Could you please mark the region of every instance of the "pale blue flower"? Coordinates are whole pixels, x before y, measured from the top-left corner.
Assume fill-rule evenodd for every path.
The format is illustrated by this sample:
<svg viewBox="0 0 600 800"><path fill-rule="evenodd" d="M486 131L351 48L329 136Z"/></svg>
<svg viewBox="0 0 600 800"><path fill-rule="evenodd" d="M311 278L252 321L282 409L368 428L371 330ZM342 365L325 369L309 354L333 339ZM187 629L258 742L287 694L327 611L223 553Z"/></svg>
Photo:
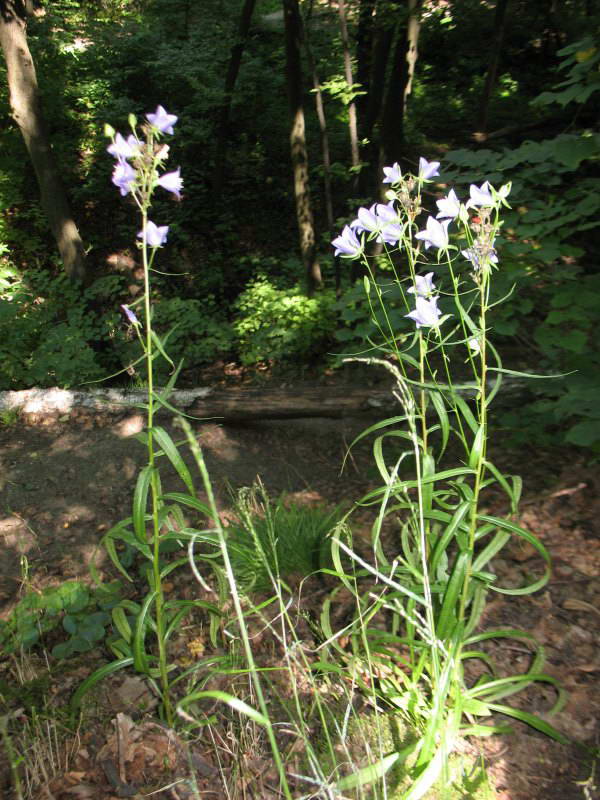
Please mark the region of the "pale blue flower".
<svg viewBox="0 0 600 800"><path fill-rule="evenodd" d="M114 141L106 150L114 157L120 160L123 160L131 158L139 152L139 145L134 135L132 134L128 136L127 140L119 133L117 131Z"/></svg>
<svg viewBox="0 0 600 800"><path fill-rule="evenodd" d="M448 226L451 220L446 220L440 223L437 219L429 216L426 225L426 229L417 233L414 238L424 241L426 250L432 246L443 250L447 248L449 243L448 230Z"/></svg>
<svg viewBox="0 0 600 800"><path fill-rule="evenodd" d="M440 162L435 161L429 162L424 158L422 156L419 160L419 173L418 175L419 179L425 181L435 176L439 176L439 170Z"/></svg>
<svg viewBox="0 0 600 800"><path fill-rule="evenodd" d="M454 190L452 188L446 197L436 201L439 211L435 218L439 219L453 219L457 217L460 211L460 202Z"/></svg>
<svg viewBox="0 0 600 800"><path fill-rule="evenodd" d="M375 203L368 209L364 207L359 208L357 219L350 223L350 227L357 232L362 232L377 233L376 240L381 243L385 243L389 245L395 245L402 236L403 232L403 228L398 222L398 215L393 206L393 200L389 204Z"/></svg>
<svg viewBox="0 0 600 800"><path fill-rule="evenodd" d="M357 214L357 218L349 224L354 231L361 232L365 231L370 232L375 232L378 227L378 222L376 214L376 208L377 204L373 204L368 210L366 207L359 207Z"/></svg>
<svg viewBox="0 0 600 800"><path fill-rule="evenodd" d="M470 185L470 199L467 204L468 207L486 207L493 206L495 203L494 199L491 193L491 187L490 182L486 181L479 187L473 184Z"/></svg>
<svg viewBox="0 0 600 800"><path fill-rule="evenodd" d="M416 323L416 328L425 327L438 327L441 315L441 311L437 307L438 297L435 296L429 299L417 295L415 299L416 309L405 315Z"/></svg>
<svg viewBox="0 0 600 800"><path fill-rule="evenodd" d="M127 305L123 304L121 308L127 317L130 323L134 325L140 325L139 321L133 311Z"/></svg>
<svg viewBox="0 0 600 800"><path fill-rule="evenodd" d="M119 159L113 171L112 180L113 184L119 188L122 196L124 196L131 192L136 180L137 176L136 172L126 160Z"/></svg>
<svg viewBox="0 0 600 800"><path fill-rule="evenodd" d="M166 190L174 194L179 199L181 199L181 190L183 187L183 181L180 175L180 168L177 168L177 170L164 174L157 179L157 184Z"/></svg>
<svg viewBox="0 0 600 800"><path fill-rule="evenodd" d="M169 226L158 226L148 219L145 230L140 231L137 235L137 237L142 239L149 246L153 248L160 247L166 242L169 229Z"/></svg>
<svg viewBox="0 0 600 800"><path fill-rule="evenodd" d="M402 180L402 175L400 167L397 161L390 167L383 167L383 171L385 176L382 182L392 184L400 183Z"/></svg>
<svg viewBox="0 0 600 800"><path fill-rule="evenodd" d="M415 285L408 288L408 293L416 294L417 297L430 298L435 290L435 286L433 282L433 272L429 272L425 276L417 275L415 277Z"/></svg>
<svg viewBox="0 0 600 800"><path fill-rule="evenodd" d="M173 126L177 121L178 117L167 112L161 104L157 108L155 113L150 113L146 114L146 119L156 128L162 133L173 134Z"/></svg>
<svg viewBox="0 0 600 800"><path fill-rule="evenodd" d="M362 246L354 231L350 226L346 225L343 230L341 235L335 238L332 242L332 246L335 246L335 256L340 254L344 257L350 257L355 258L361 255Z"/></svg>

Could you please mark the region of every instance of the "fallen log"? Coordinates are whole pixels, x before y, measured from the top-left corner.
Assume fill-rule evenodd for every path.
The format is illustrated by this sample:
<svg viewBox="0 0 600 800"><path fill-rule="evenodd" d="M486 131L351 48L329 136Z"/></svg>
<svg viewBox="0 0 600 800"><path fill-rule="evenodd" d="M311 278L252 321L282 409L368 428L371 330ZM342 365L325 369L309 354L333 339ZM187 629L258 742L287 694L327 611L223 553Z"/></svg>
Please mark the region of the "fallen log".
<svg viewBox="0 0 600 800"><path fill-rule="evenodd" d="M320 386L264 388L251 387L238 388L205 387L194 389L173 391L168 398L169 404L193 417L231 422L262 419L286 419L314 417L337 418L362 414L372 410L394 408L396 403L390 386L379 388L346 385ZM148 399L144 390L105 389L75 390L33 388L28 390L0 392L0 411L15 411L27 422L35 423L49 420L92 415L114 417L141 407ZM159 413L171 413L157 402L155 406Z"/></svg>

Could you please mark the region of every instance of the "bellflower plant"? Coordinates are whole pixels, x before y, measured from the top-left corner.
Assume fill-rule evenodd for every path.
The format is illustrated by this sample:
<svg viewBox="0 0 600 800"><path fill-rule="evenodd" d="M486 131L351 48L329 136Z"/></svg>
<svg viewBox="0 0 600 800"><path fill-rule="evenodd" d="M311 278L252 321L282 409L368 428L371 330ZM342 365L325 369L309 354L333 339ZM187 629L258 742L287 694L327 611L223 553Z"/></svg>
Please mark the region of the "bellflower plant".
<svg viewBox="0 0 600 800"><path fill-rule="evenodd" d="M510 192L510 183L497 190L487 181L471 187L465 204L453 189L436 200L437 216L424 216L422 186L438 174L439 163L420 159L418 175L402 174L397 164L384 168L383 184L387 184L385 215L378 204L360 210L350 228L356 235L343 257L362 260L366 273L364 285L377 338L370 337L370 356L348 358L383 367L393 376L400 415L378 423L360 435L375 434L374 453L382 484L357 503L380 507L372 533L373 563L354 552L347 528L334 538L334 560L340 580L354 595L357 608L355 623L344 631L354 645L348 664L368 663L370 672L380 670L378 686L366 680L363 689L372 696L372 706L401 714L420 733L415 743L395 756L400 760L411 749L415 757L414 781L402 800L419 800L441 777L459 735L485 735L505 728L494 722L481 724L495 713L515 718L565 743L567 738L543 719L501 701L535 682L549 684L558 692L556 711L564 698L554 679L542 671L543 653L527 632L503 629L479 630L487 595L494 593L525 595L541 589L550 577L550 559L544 544L515 521L521 489L520 477L504 475L489 458L487 445L490 405L501 387L504 370L496 349L488 340L491 310L490 287L494 270L501 268L501 212ZM493 559L514 536L531 544L539 559L541 574L516 587L504 587ZM498 678L484 643L495 638L513 638L529 644L532 662L523 674ZM406 313L399 317L386 301L389 283L377 277L364 242L380 237L387 259L386 272L391 272ZM509 509L505 516L491 515L480 506L485 492L492 485L504 493ZM352 560L360 573L374 576L380 591L363 592L357 577L352 583L344 557ZM490 670L474 683L466 677L464 666L472 658ZM396 544L384 551L380 541L385 520L398 532ZM461 452L457 467L441 462L452 438ZM400 232L397 242L388 247L383 233L388 225ZM461 371L459 382L453 375L451 352L457 352ZM388 755L374 769L389 768L395 759ZM371 620L386 611L379 624Z"/></svg>
<svg viewBox="0 0 600 800"><path fill-rule="evenodd" d="M146 431L140 438L147 448L147 464L140 472L134 492L132 515L112 528L103 538L104 545L114 565L126 579L132 580L121 554L132 550L147 563L146 575L149 590L142 604L125 599L112 612L114 626L120 636L109 644L117 660L96 671L81 684L72 700L73 710L78 707L84 695L107 675L130 666L144 675L162 702L162 711L166 724L172 727L177 715L187 718L184 708L205 696L228 703L264 725L279 775L282 797L292 800L252 651L245 618L208 472L196 436L183 414L178 416L202 479L208 503L199 502L189 469L168 432L156 424L155 415L161 407L178 413L169 401L181 364L175 366L167 353L168 333L163 339L153 330L150 288L150 273L156 254L167 242L170 225L159 225L148 218L155 190L163 189L180 199L183 185L180 169L164 172L170 149L162 140L165 135L172 135L178 118L159 105L154 113L148 113L140 129L134 115L128 117L132 132L127 138L106 125L111 142L107 150L116 161L112 179L122 196L130 195L139 211L142 225L138 235L144 278L144 296L134 302L143 308L142 323L127 303L121 306L128 321L133 325L141 343L147 374ZM198 691L197 685L206 679L206 672L193 679L203 662L175 677L176 664L169 661L168 651L169 641L187 614L195 607L203 608L211 618L211 635L216 646L216 629L222 624L220 608L204 601L165 595L165 579L177 568L188 565L205 590L212 591L205 583L196 566L193 548L197 541L221 551L227 599L232 598L239 631L260 712L224 692ZM185 486L185 492L164 493L162 489L159 468L160 458L168 460ZM160 389L154 385L153 362L162 357L174 368L168 384ZM209 528L197 529L186 524L182 506L208 518ZM174 543L179 547L188 544L188 557L163 562L165 547ZM341 244L347 250L360 244L349 227ZM179 685L177 707L173 701L173 687L182 678L186 679L187 693Z"/></svg>

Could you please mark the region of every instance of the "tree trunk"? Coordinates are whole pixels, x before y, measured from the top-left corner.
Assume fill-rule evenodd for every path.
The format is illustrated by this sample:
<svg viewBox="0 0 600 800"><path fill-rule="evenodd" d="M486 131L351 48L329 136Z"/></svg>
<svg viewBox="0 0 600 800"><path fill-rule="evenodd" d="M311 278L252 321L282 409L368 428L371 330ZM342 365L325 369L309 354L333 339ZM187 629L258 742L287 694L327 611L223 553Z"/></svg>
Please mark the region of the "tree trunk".
<svg viewBox="0 0 600 800"><path fill-rule="evenodd" d="M323 184L326 216L328 232L333 235L334 224L331 179L331 163L327 125L323 101L323 96L310 41L309 30L309 18L307 16L304 27L305 34L304 39L305 50L312 77L313 89L316 111L319 125L323 171ZM335 279L336 291L339 295L341 289L341 277L340 258L335 257Z"/></svg>
<svg viewBox="0 0 600 800"><path fill-rule="evenodd" d="M509 0L497 0L494 22L493 44L480 106L477 129L481 133L485 133L487 128L488 120L489 106L494 88L496 84L498 69L506 25L507 11Z"/></svg>
<svg viewBox="0 0 600 800"><path fill-rule="evenodd" d="M403 154L404 144L404 124L407 101L410 94L418 52L417 48L420 29L420 12L421 0L407 0L406 10L407 14L406 22L398 32L391 75L389 79L386 97L382 113L380 154L378 176L381 172L381 167L385 164L400 160Z"/></svg>
<svg viewBox="0 0 600 800"><path fill-rule="evenodd" d="M361 0L356 41L356 80L364 94L358 95L356 99L359 134L360 138L365 138L367 130L365 126L369 95L372 84L371 76L373 59L374 35L375 28L374 19L376 0Z"/></svg>
<svg viewBox="0 0 600 800"><path fill-rule="evenodd" d="M291 156L294 178L294 190L300 241L300 249L307 279L309 294L322 285L321 271L316 255L314 223L310 198L307 148L306 144L303 99L302 70L300 56L300 44L302 37L302 26L297 0L283 0L285 31L286 73L291 120L290 140Z"/></svg>
<svg viewBox="0 0 600 800"><path fill-rule="evenodd" d="M217 146L213 179L213 189L214 199L218 201L222 191L229 131L229 122L233 95L240 67L243 54L249 31L256 0L245 0L242 11L238 28L237 39L231 49L228 67L225 81L223 102L219 110L219 115L216 133Z"/></svg>
<svg viewBox="0 0 600 800"><path fill-rule="evenodd" d="M41 204L60 252L66 274L73 280L84 280L86 276L85 254L83 244L70 210L66 194L44 124L34 63L27 43L25 8L21 0L0 0L0 43L5 57L12 115L20 130L34 169L40 190Z"/></svg>
<svg viewBox="0 0 600 800"><path fill-rule="evenodd" d="M345 79L350 92L354 83L352 69L350 46L347 26L345 4L344 0L338 0L338 10L343 51L344 67L344 71ZM355 100L351 100L348 106L348 119L351 150L351 164L357 171L360 163L357 126L357 113Z"/></svg>

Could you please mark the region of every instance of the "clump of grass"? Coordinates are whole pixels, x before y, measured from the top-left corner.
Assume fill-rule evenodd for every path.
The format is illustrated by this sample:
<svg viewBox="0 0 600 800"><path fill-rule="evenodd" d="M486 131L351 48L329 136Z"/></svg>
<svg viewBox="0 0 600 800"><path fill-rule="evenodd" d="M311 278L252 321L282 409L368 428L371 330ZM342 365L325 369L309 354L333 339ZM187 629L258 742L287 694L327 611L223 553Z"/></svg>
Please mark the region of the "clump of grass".
<svg viewBox="0 0 600 800"><path fill-rule="evenodd" d="M340 508L328 509L323 506L306 505L295 502L287 502L284 495L276 501L270 501L261 487L240 490L236 505L238 521L228 527L228 548L233 569L240 586L244 591L266 592L273 587L273 575L288 583L303 579L330 565L329 535L341 516Z"/></svg>

